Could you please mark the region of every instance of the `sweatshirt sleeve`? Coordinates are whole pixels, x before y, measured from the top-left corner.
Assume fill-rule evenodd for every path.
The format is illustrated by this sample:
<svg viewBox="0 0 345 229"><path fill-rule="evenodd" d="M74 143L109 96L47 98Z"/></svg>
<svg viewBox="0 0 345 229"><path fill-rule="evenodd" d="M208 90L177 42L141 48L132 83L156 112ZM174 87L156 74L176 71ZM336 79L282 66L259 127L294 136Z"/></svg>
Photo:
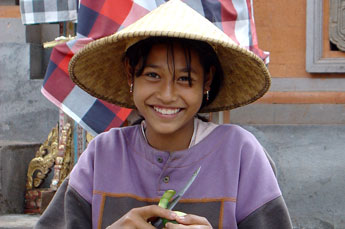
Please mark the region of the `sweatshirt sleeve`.
<svg viewBox="0 0 345 229"><path fill-rule="evenodd" d="M262 229L266 228L275 229L292 229L292 225L288 211L284 200L282 196L280 196L275 199L265 204L253 212L243 220L241 222L238 226L239 229Z"/></svg>
<svg viewBox="0 0 345 229"><path fill-rule="evenodd" d="M292 228L290 217L278 184L273 167L263 148L254 136L250 136L242 146L241 151L240 173L236 207L236 216L238 224L238 228L243 229L264 229L268 228L273 229L288 229Z"/></svg>
<svg viewBox="0 0 345 229"><path fill-rule="evenodd" d="M42 215L37 223L34 228L37 229L50 229L71 228L75 229L82 228L92 228L91 215L91 205L71 187L68 184L69 180L67 178L60 186L49 205Z"/></svg>

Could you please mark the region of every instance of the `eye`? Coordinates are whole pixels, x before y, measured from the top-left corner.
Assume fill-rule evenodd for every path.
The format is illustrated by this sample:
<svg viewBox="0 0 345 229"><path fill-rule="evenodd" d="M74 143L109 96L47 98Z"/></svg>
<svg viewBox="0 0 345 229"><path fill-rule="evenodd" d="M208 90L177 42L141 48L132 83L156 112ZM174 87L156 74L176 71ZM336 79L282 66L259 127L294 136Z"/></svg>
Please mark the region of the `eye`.
<svg viewBox="0 0 345 229"><path fill-rule="evenodd" d="M182 76L178 78L178 81L183 82L187 82L188 84L190 80L192 80L190 77L186 76Z"/></svg>
<svg viewBox="0 0 345 229"><path fill-rule="evenodd" d="M148 72L144 74L145 76L150 78L153 79L159 79L160 77L157 73L153 72Z"/></svg>

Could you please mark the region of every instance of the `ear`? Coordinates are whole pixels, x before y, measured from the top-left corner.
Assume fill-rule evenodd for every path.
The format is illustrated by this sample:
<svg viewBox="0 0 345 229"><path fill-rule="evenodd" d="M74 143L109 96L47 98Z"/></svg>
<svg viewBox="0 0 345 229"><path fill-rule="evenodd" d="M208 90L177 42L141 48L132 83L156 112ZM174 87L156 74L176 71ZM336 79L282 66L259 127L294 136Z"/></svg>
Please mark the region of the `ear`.
<svg viewBox="0 0 345 229"><path fill-rule="evenodd" d="M125 70L124 68L127 77L127 81L129 86L134 83L133 80L132 72L132 68L129 63L129 59L127 58L125 58L124 62L124 66Z"/></svg>
<svg viewBox="0 0 345 229"><path fill-rule="evenodd" d="M210 87L212 83L214 77L215 71L216 70L215 66L211 66L210 69L209 73L206 76L205 82L204 85L204 93L205 95L206 91L210 91Z"/></svg>

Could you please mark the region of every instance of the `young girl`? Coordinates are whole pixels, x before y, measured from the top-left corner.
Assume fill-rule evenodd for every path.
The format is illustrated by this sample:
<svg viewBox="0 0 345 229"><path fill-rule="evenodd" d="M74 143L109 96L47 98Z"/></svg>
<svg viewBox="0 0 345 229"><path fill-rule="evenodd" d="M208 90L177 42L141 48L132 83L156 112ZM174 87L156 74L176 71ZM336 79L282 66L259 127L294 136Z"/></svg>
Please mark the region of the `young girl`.
<svg viewBox="0 0 345 229"><path fill-rule="evenodd" d="M289 215L271 165L262 147L252 134L235 125L218 125L198 119L198 113L218 111L230 109L250 103L261 97L268 89L270 82L269 73L261 60L250 52L235 45L230 38L197 13L178 0L171 0L130 26L111 36L95 41L84 48L74 56L70 64L70 76L77 85L92 95L121 106L137 109L143 120L138 125L122 128L115 128L96 137L82 155L70 175L60 187L53 200L38 222L37 228L153 228L152 220L159 217L177 221L178 224L166 223L166 228L292 228ZM170 189L181 190L194 172L201 165L201 170L194 182L174 209L185 212L187 216L179 217L173 212L156 205L165 191Z"/></svg>

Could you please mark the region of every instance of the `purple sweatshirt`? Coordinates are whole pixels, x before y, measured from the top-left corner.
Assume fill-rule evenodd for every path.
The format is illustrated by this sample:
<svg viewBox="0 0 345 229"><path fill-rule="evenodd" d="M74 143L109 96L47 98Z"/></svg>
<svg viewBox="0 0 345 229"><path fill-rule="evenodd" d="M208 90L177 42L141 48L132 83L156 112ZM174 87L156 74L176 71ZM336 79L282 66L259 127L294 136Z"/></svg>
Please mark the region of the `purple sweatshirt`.
<svg viewBox="0 0 345 229"><path fill-rule="evenodd" d="M129 127L112 129L105 133L98 135L89 145L70 174L69 180L66 180L41 218L36 228L61 228L47 223L53 215L61 215L64 219L62 226L83 224L92 223L92 228L104 228L117 220L133 208L157 203L165 191L169 189L180 190L187 182L195 170L201 166L201 171L194 182L174 209L188 213L200 215L207 218L214 228L292 228L288 212L274 173L262 147L253 135L240 127L235 125L220 125L201 141L189 149L173 152L165 152L154 149L146 142L139 125Z"/></svg>

